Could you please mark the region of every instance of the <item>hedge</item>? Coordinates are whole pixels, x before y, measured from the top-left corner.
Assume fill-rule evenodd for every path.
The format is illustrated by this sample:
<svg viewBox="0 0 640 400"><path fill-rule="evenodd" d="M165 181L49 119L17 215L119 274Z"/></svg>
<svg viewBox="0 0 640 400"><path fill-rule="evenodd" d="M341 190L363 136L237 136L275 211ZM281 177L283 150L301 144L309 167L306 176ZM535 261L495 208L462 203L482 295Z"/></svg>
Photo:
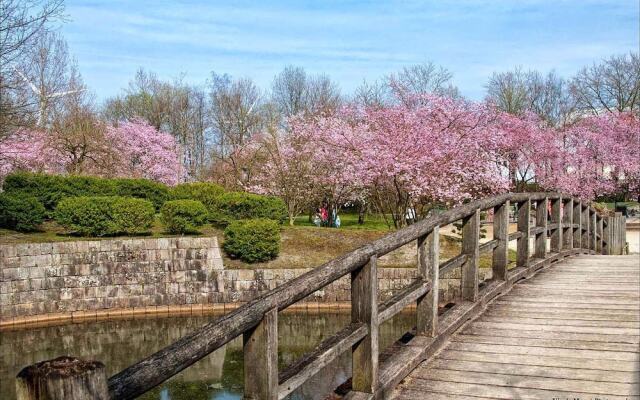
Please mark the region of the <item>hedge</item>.
<svg viewBox="0 0 640 400"><path fill-rule="evenodd" d="M281 223L287 216L287 210L283 201L277 197L265 196L242 192L226 192L216 198L216 203L210 210L210 219L213 223L221 226L225 226L235 220L254 219L260 218L273 220Z"/></svg>
<svg viewBox="0 0 640 400"><path fill-rule="evenodd" d="M278 256L280 249L280 224L276 221L265 219L246 220L234 221L229 224L224 231L224 241L223 248L230 257L237 258L249 263L268 261Z"/></svg>
<svg viewBox="0 0 640 400"><path fill-rule="evenodd" d="M0 196L0 227L11 229L22 232L28 232L37 230L39 226L44 220L46 215L46 211L44 207L36 198L29 196L25 196L17 194L10 194L2 193Z"/></svg>
<svg viewBox="0 0 640 400"><path fill-rule="evenodd" d="M113 235L121 233L134 234L148 232L154 220L154 208L152 203L147 200L116 196L82 196L78 197L68 197L59 202L54 213L54 218L60 225L77 234L88 236L98 236Z"/></svg>
<svg viewBox="0 0 640 400"><path fill-rule="evenodd" d="M177 185L171 189L170 194L172 199L177 200L187 199L200 201L208 210L212 210L216 206L218 197L224 193L223 187L217 184L208 182L195 182L193 183L185 183Z"/></svg>
<svg viewBox="0 0 640 400"><path fill-rule="evenodd" d="M161 221L166 228L168 232L181 234L193 232L196 232L198 228L202 226L207 222L208 212L205 206L200 201L192 200L175 200L168 201L161 207Z"/></svg>
<svg viewBox="0 0 640 400"><path fill-rule="evenodd" d="M54 210L56 206L62 199L70 197L103 196L128 196L150 200L157 210L169 196L169 188L164 184L144 179L135 179L117 178L113 179L85 176L36 174L23 172L7 175L3 187L4 191L8 193L19 193L25 196L31 196L37 198L48 211Z"/></svg>

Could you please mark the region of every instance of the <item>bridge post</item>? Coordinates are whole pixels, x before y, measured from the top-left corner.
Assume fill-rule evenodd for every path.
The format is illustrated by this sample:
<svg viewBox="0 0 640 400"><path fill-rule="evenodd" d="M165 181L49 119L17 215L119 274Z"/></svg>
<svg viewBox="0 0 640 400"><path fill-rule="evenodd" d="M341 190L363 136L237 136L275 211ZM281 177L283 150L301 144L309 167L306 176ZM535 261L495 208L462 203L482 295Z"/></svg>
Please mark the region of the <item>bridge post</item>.
<svg viewBox="0 0 640 400"><path fill-rule="evenodd" d="M590 246L593 251L597 251L598 236L597 213L595 209L592 209L592 216L590 221L591 227L591 246Z"/></svg>
<svg viewBox="0 0 640 400"><path fill-rule="evenodd" d="M23 368L16 377L16 395L18 400L106 400L110 399L107 383L107 379L105 367L101 362L83 360L72 357L63 356L55 359L40 362Z"/></svg>
<svg viewBox="0 0 640 400"><path fill-rule="evenodd" d="M573 221L574 225L573 236L573 248L580 249L582 246L582 205L581 201L574 201L573 210Z"/></svg>
<svg viewBox="0 0 640 400"><path fill-rule="evenodd" d="M559 252L562 250L563 242L562 238L563 234L562 217L562 199L561 197L551 200L551 222L557 225L555 229L551 231L550 236L551 237L550 244L550 248L552 252Z"/></svg>
<svg viewBox="0 0 640 400"><path fill-rule="evenodd" d="M275 308L266 312L261 322L255 327L243 334L244 378L244 399L259 400L278 400L278 335L277 330L278 326L278 310Z"/></svg>
<svg viewBox="0 0 640 400"><path fill-rule="evenodd" d="M598 225L598 231L599 239L597 243L597 250L596 250L598 254L604 254L603 249L604 238L603 225L604 221L602 216L598 216L598 222L597 227Z"/></svg>
<svg viewBox="0 0 640 400"><path fill-rule="evenodd" d="M529 249L530 227L531 223L530 219L531 207L531 200L527 200L518 204L518 215L517 228L521 235L517 242L517 252L516 267L526 267L529 263Z"/></svg>
<svg viewBox="0 0 640 400"><path fill-rule="evenodd" d="M476 209L475 213L463 219L462 236L462 249L461 253L467 256L466 260L462 266L461 283L462 299L469 301L476 301L478 295L479 275L478 277L479 255L480 214L480 209Z"/></svg>
<svg viewBox="0 0 640 400"><path fill-rule="evenodd" d="M591 237L590 224L591 220L589 217L589 205L583 205L582 218L582 230L583 228L582 237L582 248L588 250L591 245Z"/></svg>
<svg viewBox="0 0 640 400"><path fill-rule="evenodd" d="M611 248L612 243L611 234L611 227L612 219L609 215L603 218L603 235L604 241L603 243L602 254L606 255L610 255L612 247Z"/></svg>
<svg viewBox="0 0 640 400"><path fill-rule="evenodd" d="M363 323L368 326L369 332L367 336L352 347L352 390L357 392L374 393L378 385L378 310L377 303L378 299L377 292L378 285L377 280L377 258L374 254L367 264L352 272L351 277L351 314L353 323Z"/></svg>
<svg viewBox="0 0 640 400"><path fill-rule="evenodd" d="M439 228L437 225L429 234L418 239L418 274L423 280L431 282L431 291L417 300L417 335L437 336L439 289Z"/></svg>
<svg viewBox="0 0 640 400"><path fill-rule="evenodd" d="M547 229L548 207L548 198L545 199L536 202L536 227L543 228L541 231L536 231L535 238L535 250L534 254L536 258L544 259L546 257L547 249Z"/></svg>
<svg viewBox="0 0 640 400"><path fill-rule="evenodd" d="M507 269L509 261L508 256L508 237L509 215L510 202L507 200L501 205L494 207L494 211L493 230L494 240L497 240L497 246L493 249L492 266L492 275L494 280L507 280L508 269Z"/></svg>
<svg viewBox="0 0 640 400"><path fill-rule="evenodd" d="M568 250L573 248L573 222L574 224L573 216L573 199L569 197L564 204L562 213L563 231L562 237L563 241L562 248Z"/></svg>

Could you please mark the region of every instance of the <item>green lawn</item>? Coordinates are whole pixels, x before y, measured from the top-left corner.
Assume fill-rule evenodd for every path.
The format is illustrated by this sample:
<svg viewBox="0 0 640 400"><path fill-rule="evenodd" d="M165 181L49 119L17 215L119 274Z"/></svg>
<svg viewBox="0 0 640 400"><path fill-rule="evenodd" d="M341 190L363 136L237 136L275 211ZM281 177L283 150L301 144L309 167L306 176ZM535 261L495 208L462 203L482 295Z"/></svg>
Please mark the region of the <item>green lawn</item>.
<svg viewBox="0 0 640 400"><path fill-rule="evenodd" d="M391 229L381 214L367 214L363 225L358 224L358 214L354 213L339 213L341 224L340 229L374 230L379 231L389 231ZM296 226L308 226L315 227L314 223L309 221L308 215L301 215L296 218L295 223ZM387 216L389 224L393 224L390 216Z"/></svg>

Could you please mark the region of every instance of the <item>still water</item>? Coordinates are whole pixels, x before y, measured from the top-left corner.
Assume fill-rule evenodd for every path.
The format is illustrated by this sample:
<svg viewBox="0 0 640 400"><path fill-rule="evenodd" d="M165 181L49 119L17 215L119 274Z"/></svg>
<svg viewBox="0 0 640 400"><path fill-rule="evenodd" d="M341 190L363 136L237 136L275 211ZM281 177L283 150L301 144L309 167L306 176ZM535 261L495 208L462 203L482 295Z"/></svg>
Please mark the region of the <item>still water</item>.
<svg viewBox="0 0 640 400"><path fill-rule="evenodd" d="M24 366L63 355L69 355L102 361L106 366L109 376L171 343L216 317L165 317L107 321L66 325L4 332L0 333L0 399L15 400L14 377ZM144 395L140 399L179 400L234 400L242 398L243 386L243 367L242 338L237 338L229 343ZM281 369L312 349L324 339L346 326L350 321L349 313L280 313L279 318L279 364ZM293 400L321 400L351 375L350 354L344 355L327 367L289 397ZM380 327L380 349L393 343L414 326L414 313L401 313Z"/></svg>

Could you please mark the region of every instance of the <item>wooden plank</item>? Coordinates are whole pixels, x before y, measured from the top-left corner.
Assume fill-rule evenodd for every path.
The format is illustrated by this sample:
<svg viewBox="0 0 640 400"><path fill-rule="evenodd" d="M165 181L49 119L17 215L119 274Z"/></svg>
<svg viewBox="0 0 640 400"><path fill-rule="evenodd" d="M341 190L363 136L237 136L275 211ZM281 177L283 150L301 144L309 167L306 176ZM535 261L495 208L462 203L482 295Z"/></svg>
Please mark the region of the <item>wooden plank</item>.
<svg viewBox="0 0 640 400"><path fill-rule="evenodd" d="M462 266L461 277L461 291L462 299L468 301L476 301L478 297L479 271L479 245L480 223L480 209L477 209L474 214L463 219L462 234L462 245L461 254L464 254L468 257Z"/></svg>
<svg viewBox="0 0 640 400"><path fill-rule="evenodd" d="M629 298L628 300L624 300L624 298L599 298L592 296L562 296L552 297L539 294L536 296L530 296L523 298L520 296L509 293L501 296L500 300L509 301L519 301L523 303L527 302L552 303L564 301L568 304L592 304L597 299L599 304L621 305L626 304L638 305L640 309L640 300Z"/></svg>
<svg viewBox="0 0 640 400"><path fill-rule="evenodd" d="M278 335L277 331L278 323L278 310L275 308L265 314L263 319L257 326L243 334L244 378L244 398L255 400L278 400Z"/></svg>
<svg viewBox="0 0 640 400"><path fill-rule="evenodd" d="M538 330L539 331L567 332L576 333L592 333L605 334L613 336L618 336L633 337L637 341L640 334L637 329L619 328L582 327L568 326L551 326L527 324L505 323L474 321L471 325L478 327L501 329Z"/></svg>
<svg viewBox="0 0 640 400"><path fill-rule="evenodd" d="M535 246L534 257L543 259L546 258L547 252L547 229L548 207L548 199L544 199L536 202L536 226L542 229L535 234Z"/></svg>
<svg viewBox="0 0 640 400"><path fill-rule="evenodd" d="M418 275L431 284L431 290L424 296L417 299L416 321L417 335L435 336L437 332L438 319L439 287L439 254L440 250L439 239L439 227L436 227L431 233L418 242Z"/></svg>
<svg viewBox="0 0 640 400"><path fill-rule="evenodd" d="M640 312L640 308L634 304L627 304L629 305L619 304L614 306L610 304L600 304L594 303L590 304L555 302L556 303L546 302L524 301L498 299L493 305L500 306L529 307L543 309L547 310L552 309L583 310L610 310L614 311L625 310L631 310Z"/></svg>
<svg viewBox="0 0 640 400"><path fill-rule="evenodd" d="M351 280L351 304L352 324L363 323L368 329L368 335L352 347L352 387L355 392L374 393L377 387L378 379L378 316L377 301L378 297L377 292L378 285L377 280L377 257L373 255L367 264L352 273Z"/></svg>
<svg viewBox="0 0 640 400"><path fill-rule="evenodd" d="M517 389L509 387L480 384L474 384L455 382L450 382L428 379L412 379L410 384L399 390L400 395L406 395L410 398L413 393L435 392L453 394L463 394L472 393L476 396L486 398L512 400L517 399L555 399L559 398L563 399L602 398L602 394L598 393L578 392L570 392L554 390L547 390L524 388ZM629 396L606 395L606 400L630 400Z"/></svg>
<svg viewBox="0 0 640 400"><path fill-rule="evenodd" d="M448 359L469 361L505 363L511 364L513 363L534 366L569 368L593 369L598 370L636 373L638 371L637 362L629 361L607 360L571 357L549 356L498 353L463 351L445 349L437 357L444 359Z"/></svg>
<svg viewBox="0 0 640 400"><path fill-rule="evenodd" d="M368 334L368 329L363 323L358 324L351 324L320 344L312 351L289 366L280 374L279 379L280 384L278 398L283 399L334 360L350 349L355 344L364 338Z"/></svg>
<svg viewBox="0 0 640 400"><path fill-rule="evenodd" d="M570 349L595 350L600 351L614 351L634 353L639 353L638 345L625 343L617 343L599 342L579 340L565 340L538 338L504 337L499 337L492 335L479 335L457 334L452 337L451 341L458 342L493 344L500 344L518 346L527 346L553 348Z"/></svg>
<svg viewBox="0 0 640 400"><path fill-rule="evenodd" d="M569 198L570 199L563 199L564 201L562 211L562 222L563 226L562 241L562 249L569 249L573 248L573 199Z"/></svg>
<svg viewBox="0 0 640 400"><path fill-rule="evenodd" d="M439 276L442 276L447 273L453 270L462 266L466 262L468 258L468 254L461 254L454 257L440 264L439 271Z"/></svg>
<svg viewBox="0 0 640 400"><path fill-rule="evenodd" d="M517 246L516 267L524 267L528 266L529 260L529 241L531 225L530 223L531 201L528 200L517 204L518 219L517 226L517 230L521 233L521 237L517 240Z"/></svg>
<svg viewBox="0 0 640 400"><path fill-rule="evenodd" d="M412 378L435 380L449 382L454 382L475 384L492 385L512 388L535 389L539 389L552 391L579 392L596 393L600 394L624 396L638 394L633 384L625 383L594 381L585 382L584 380L568 379L544 377L535 377L512 374L503 374L467 371L461 371L431 368L418 368L412 376Z"/></svg>
<svg viewBox="0 0 640 400"><path fill-rule="evenodd" d="M510 202L506 201L505 203L494 208L493 233L496 245L493 249L492 266L492 273L493 279L506 280L508 272L507 267L509 263L508 254L508 238L509 216Z"/></svg>
<svg viewBox="0 0 640 400"><path fill-rule="evenodd" d="M563 340L578 340L598 342L615 343L632 344L637 346L640 340L636 337L620 335L598 334L583 333L561 332L546 332L538 330L523 330L503 329L492 327L482 327L469 325L464 328L462 333L472 335L493 335L505 337L532 338L552 339Z"/></svg>
<svg viewBox="0 0 640 400"><path fill-rule="evenodd" d="M542 377L568 379L582 380L598 382L637 383L639 378L633 374L634 373L610 371L575 368L563 368L539 366L533 366L521 364L510 364L494 362L483 362L450 360L438 358L429 363L429 367L450 370L480 372L502 374L510 374L524 376Z"/></svg>
<svg viewBox="0 0 640 400"><path fill-rule="evenodd" d="M546 316L540 313L525 313L515 311L511 312L497 312L485 313L480 320L486 322L506 322L535 325L542 324L546 325L579 326L609 327L618 328L631 328L640 329L640 321L616 320L606 319L600 316L593 317L591 316L585 317L584 315L556 316Z"/></svg>

